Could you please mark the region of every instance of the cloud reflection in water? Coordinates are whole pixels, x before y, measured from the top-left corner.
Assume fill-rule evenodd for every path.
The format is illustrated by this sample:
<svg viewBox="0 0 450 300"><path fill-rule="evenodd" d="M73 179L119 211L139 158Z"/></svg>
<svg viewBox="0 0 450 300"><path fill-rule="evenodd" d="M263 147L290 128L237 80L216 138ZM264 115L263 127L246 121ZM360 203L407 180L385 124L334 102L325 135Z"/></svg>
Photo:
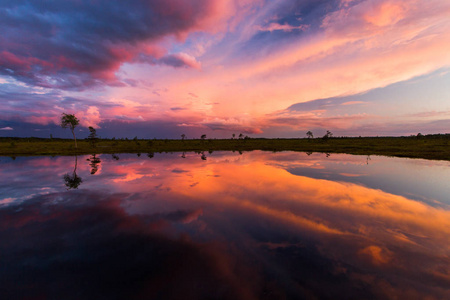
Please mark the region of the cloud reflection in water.
<svg viewBox="0 0 450 300"><path fill-rule="evenodd" d="M60 175L73 169L73 158L34 158L5 163L2 173L10 172L14 189L1 185L4 197L20 199L20 193L15 190L25 186L33 195L24 196L22 201L9 201L0 206L1 293L6 297L20 297L106 299L124 298L151 299L369 299L416 299L420 298L441 299L449 297L450 275L450 212L445 205L434 207L426 203L348 182L294 175L285 170L290 164L285 153L252 152L243 154L216 153L204 161L197 155L188 153L185 160L176 155L157 155L153 158L121 155L120 161L115 161L109 156L101 156L102 173L90 175L92 167L80 157L77 171L84 181L77 190L65 191ZM305 163L305 170L312 166L317 169L323 162L314 155L289 153L291 164ZM341 155L341 160L350 163L359 157ZM375 163L389 158L372 158ZM13 167L18 163L22 164L20 170Z"/></svg>

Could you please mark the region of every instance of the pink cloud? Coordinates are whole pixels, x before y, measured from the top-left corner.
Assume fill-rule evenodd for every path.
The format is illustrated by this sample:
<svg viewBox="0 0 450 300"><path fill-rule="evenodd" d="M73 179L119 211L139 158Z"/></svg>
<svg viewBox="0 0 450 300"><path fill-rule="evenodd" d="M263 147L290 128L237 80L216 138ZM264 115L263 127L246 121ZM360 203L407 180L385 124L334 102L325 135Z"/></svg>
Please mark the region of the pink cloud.
<svg viewBox="0 0 450 300"><path fill-rule="evenodd" d="M100 115L99 108L95 106L89 106L86 111L78 112L77 111L77 116L80 120L80 125L86 127L87 127L91 126L95 128L100 128L101 117Z"/></svg>
<svg viewBox="0 0 450 300"><path fill-rule="evenodd" d="M61 117L55 116L31 116L27 118L26 121L33 124L45 125L54 124L59 124L60 118Z"/></svg>

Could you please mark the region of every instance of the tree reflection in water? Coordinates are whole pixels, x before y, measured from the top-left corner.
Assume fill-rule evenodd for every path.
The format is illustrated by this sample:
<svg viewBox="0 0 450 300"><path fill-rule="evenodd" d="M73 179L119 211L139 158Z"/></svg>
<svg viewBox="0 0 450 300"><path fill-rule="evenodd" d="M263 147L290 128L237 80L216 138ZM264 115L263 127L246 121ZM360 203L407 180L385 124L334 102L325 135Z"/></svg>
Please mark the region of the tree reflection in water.
<svg viewBox="0 0 450 300"><path fill-rule="evenodd" d="M75 165L72 174L66 173L63 177L65 185L67 188L67 190L73 189L77 189L82 182L83 182L81 177L78 176L76 172L77 166L77 156L75 156Z"/></svg>
<svg viewBox="0 0 450 300"><path fill-rule="evenodd" d="M204 152L202 150L201 155L201 159L203 160L207 160L207 158Z"/></svg>
<svg viewBox="0 0 450 300"><path fill-rule="evenodd" d="M90 158L86 160L90 161L89 165L91 168L90 174L93 175L98 171L99 163L100 165L101 161L99 157L96 157L96 154L92 154Z"/></svg>

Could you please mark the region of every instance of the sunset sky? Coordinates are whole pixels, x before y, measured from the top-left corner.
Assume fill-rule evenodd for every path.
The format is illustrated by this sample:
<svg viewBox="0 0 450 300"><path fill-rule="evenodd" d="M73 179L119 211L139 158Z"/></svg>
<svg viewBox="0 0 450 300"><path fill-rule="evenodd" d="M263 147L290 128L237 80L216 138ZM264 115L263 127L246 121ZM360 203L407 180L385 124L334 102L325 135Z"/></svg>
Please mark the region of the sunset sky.
<svg viewBox="0 0 450 300"><path fill-rule="evenodd" d="M82 121L76 132L79 137L87 137L87 126L94 126L101 137L178 138L184 133L189 138L199 138L202 133L211 138L230 138L232 133L258 137L304 137L309 129L318 137L330 130L336 136L363 136L450 133L450 0L141 0L128 1L108 0L42 0L38 1L0 0L0 136L72 137L58 126L62 112L74 114Z"/></svg>

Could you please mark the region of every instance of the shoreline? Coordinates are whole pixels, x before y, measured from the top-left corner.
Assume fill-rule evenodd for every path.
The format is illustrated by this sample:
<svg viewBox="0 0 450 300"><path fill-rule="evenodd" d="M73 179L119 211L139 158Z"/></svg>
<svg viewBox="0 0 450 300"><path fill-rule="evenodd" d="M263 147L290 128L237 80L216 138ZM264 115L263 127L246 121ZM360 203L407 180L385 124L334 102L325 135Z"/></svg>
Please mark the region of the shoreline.
<svg viewBox="0 0 450 300"><path fill-rule="evenodd" d="M257 138L235 139L189 139L185 140L153 139L99 139L93 143L86 139L77 140L78 148L74 147L74 141L70 139L28 138L0 138L0 156L57 156L91 154L149 153L166 152L232 151L251 151L255 150L270 151L286 151L332 153L342 153L358 155L376 155L450 161L450 134L439 135L400 137L334 137L326 139L320 138L309 139L305 138L295 139L273 139Z"/></svg>

